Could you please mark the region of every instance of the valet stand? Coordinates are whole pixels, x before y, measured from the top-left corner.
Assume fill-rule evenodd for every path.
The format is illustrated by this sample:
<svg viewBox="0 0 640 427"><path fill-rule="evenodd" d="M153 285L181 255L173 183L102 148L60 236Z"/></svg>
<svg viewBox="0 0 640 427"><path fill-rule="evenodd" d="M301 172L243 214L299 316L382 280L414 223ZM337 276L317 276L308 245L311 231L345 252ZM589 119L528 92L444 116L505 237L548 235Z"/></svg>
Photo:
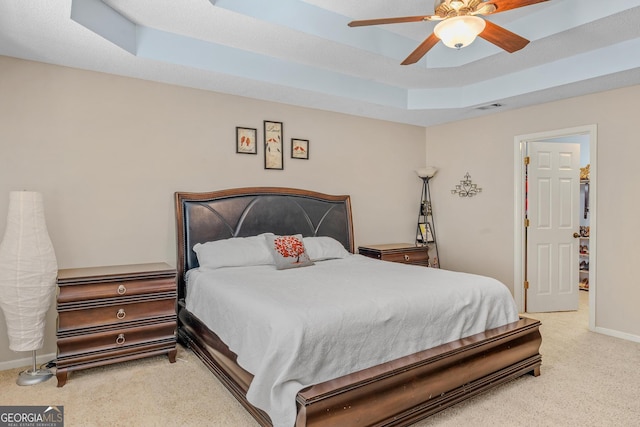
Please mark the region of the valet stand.
<svg viewBox="0 0 640 427"><path fill-rule="evenodd" d="M424 168L416 171L423 182L421 194L421 200L417 223L416 238L416 246L425 246L435 251L435 258L430 258L429 267L440 268L440 261L438 251L433 213L430 193L429 182L431 178L435 175L436 168Z"/></svg>

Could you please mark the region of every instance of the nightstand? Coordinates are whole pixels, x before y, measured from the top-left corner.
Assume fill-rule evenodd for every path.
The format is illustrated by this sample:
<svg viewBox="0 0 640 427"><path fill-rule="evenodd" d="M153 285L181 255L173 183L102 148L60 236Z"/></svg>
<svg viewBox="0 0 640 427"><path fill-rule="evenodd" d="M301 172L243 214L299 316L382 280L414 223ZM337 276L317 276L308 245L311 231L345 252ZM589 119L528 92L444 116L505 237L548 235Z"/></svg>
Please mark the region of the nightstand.
<svg viewBox="0 0 640 427"><path fill-rule="evenodd" d="M142 264L58 270L58 282L57 310L58 314L57 341L58 351L56 365L57 387L63 387L67 380L68 372L166 353L171 363L175 362L177 349L176 344L176 271L166 263Z"/></svg>
<svg viewBox="0 0 640 427"><path fill-rule="evenodd" d="M429 261L428 248L425 246L418 246L408 243L398 243L394 244L388 244L361 246L357 250L362 255L369 257L387 261L424 266L429 266Z"/></svg>

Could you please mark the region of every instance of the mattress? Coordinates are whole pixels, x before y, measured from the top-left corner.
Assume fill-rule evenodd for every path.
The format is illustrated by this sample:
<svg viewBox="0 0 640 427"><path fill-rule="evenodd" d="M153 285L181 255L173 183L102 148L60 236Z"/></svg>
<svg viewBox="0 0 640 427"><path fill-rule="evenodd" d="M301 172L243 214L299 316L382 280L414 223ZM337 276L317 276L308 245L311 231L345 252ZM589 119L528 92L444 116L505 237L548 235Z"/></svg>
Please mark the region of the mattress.
<svg viewBox="0 0 640 427"><path fill-rule="evenodd" d="M296 413L295 395L303 388L423 350L519 320L517 308L507 287L495 279L477 275L376 260L359 255L352 255L347 258L323 261L301 268L278 270L272 265L191 270L187 274L186 308L218 335L238 357L237 363L254 376L247 394L248 401L268 414L275 427L290 427L294 425Z"/></svg>

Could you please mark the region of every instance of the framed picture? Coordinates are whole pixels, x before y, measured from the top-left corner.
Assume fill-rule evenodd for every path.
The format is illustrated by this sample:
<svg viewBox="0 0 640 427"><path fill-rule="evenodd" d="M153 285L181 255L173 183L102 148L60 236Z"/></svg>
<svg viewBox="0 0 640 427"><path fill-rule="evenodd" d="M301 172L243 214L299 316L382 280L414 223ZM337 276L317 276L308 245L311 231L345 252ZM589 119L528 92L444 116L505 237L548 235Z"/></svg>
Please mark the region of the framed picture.
<svg viewBox="0 0 640 427"><path fill-rule="evenodd" d="M422 244L426 243L426 224L424 223L419 223L418 226L418 233L416 239L417 242Z"/></svg>
<svg viewBox="0 0 640 427"><path fill-rule="evenodd" d="M432 230L431 224L427 222L425 225L425 232L426 242L430 243L435 241Z"/></svg>
<svg viewBox="0 0 640 427"><path fill-rule="evenodd" d="M276 169L283 170L283 122L264 121L264 169Z"/></svg>
<svg viewBox="0 0 640 427"><path fill-rule="evenodd" d="M253 154L257 154L257 146L256 142L257 136L257 129L252 128L236 127L236 153Z"/></svg>
<svg viewBox="0 0 640 427"><path fill-rule="evenodd" d="M309 140L291 138L291 158L302 159L309 159Z"/></svg>
<svg viewBox="0 0 640 427"><path fill-rule="evenodd" d="M427 222L427 223L418 223L419 230L417 236L417 242L422 244L431 243L435 241L432 230L431 224Z"/></svg>

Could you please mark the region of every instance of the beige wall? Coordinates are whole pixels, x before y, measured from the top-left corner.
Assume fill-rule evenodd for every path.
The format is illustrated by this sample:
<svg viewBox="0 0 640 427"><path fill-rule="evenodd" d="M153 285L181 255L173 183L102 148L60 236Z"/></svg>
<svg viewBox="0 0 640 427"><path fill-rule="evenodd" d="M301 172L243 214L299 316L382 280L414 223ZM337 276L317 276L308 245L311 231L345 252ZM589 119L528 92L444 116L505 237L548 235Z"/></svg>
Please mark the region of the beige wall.
<svg viewBox="0 0 640 427"><path fill-rule="evenodd" d="M427 163L441 168L431 184L442 267L497 277L513 289L513 145L515 136L592 124L598 124L598 194L597 327L640 337L640 287L633 268L640 254L634 233L640 202L634 195L635 163L640 153L633 116L640 110L640 86L541 105L427 129L302 108L0 57L0 231L3 235L9 190L23 189L43 191L49 230L61 268L112 264L164 261L174 264L175 241L172 196L178 190L201 191L257 185L306 188L329 193L351 193L357 244L412 240L420 183L412 170L424 165L426 137ZM284 171L264 171L262 157L234 153L235 125L262 128L262 120L284 121L285 142L294 137L311 139L310 161L290 159L286 143ZM475 199L461 199L449 193L467 171L484 192ZM4 321L0 313L0 368L30 355L9 351ZM55 353L55 311L50 311L47 327L47 339L42 353Z"/></svg>
<svg viewBox="0 0 640 427"><path fill-rule="evenodd" d="M246 186L286 186L352 196L356 244L413 241L421 183L413 171L425 163L425 128L284 105L9 58L0 56L0 233L4 234L9 191L24 189L44 193L47 223L60 268L163 261L175 264L173 191L203 191ZM263 170L262 146L258 155L235 154L235 126L257 127L261 138L263 119L284 122L285 155L283 171ZM0 363L27 358L30 354L10 352L3 318L0 313ZM310 139L310 161L290 159L290 137ZM55 353L55 311L49 313L44 353Z"/></svg>
<svg viewBox="0 0 640 427"><path fill-rule="evenodd" d="M596 124L598 130L597 181L597 257L596 328L640 340L640 283L635 265L640 258L640 246L634 232L640 210L640 199L636 194L636 187L640 146L638 142L637 117L640 106L640 86L611 91L490 115L483 118L427 128L427 163L439 166L441 170L432 182L432 186L441 260L443 267L494 276L513 287L514 171L514 136ZM450 192L467 171L484 192L474 199L454 197Z"/></svg>

